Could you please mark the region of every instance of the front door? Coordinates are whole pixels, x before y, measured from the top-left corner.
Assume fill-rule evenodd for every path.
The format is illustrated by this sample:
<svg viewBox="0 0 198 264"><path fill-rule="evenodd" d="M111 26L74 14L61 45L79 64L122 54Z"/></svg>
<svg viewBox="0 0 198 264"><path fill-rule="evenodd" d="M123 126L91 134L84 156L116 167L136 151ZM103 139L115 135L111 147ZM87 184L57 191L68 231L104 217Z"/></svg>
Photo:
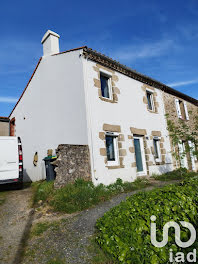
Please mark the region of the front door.
<svg viewBox="0 0 198 264"><path fill-rule="evenodd" d="M140 175L145 175L146 173L146 167L145 154L144 150L143 137L136 137L138 136L134 137L135 156L136 160L137 173Z"/></svg>

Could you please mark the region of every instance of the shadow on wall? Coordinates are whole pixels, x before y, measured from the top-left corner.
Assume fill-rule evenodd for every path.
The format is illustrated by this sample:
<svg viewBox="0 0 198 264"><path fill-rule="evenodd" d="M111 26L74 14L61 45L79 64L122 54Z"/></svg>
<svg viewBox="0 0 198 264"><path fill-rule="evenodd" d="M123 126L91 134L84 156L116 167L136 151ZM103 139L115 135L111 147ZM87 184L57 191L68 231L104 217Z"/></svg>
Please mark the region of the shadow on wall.
<svg viewBox="0 0 198 264"><path fill-rule="evenodd" d="M23 169L23 182L32 182L32 181L27 172L26 169Z"/></svg>

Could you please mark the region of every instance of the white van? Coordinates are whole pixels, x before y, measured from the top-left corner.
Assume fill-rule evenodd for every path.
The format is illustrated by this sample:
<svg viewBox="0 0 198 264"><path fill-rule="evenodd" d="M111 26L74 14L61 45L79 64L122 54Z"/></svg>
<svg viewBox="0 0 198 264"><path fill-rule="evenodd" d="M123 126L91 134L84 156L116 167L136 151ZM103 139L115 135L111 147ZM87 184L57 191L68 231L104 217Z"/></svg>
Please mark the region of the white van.
<svg viewBox="0 0 198 264"><path fill-rule="evenodd" d="M18 185L20 187L22 187L23 183L23 165L22 146L21 141L19 137L7 136L0 136L0 184L14 183Z"/></svg>

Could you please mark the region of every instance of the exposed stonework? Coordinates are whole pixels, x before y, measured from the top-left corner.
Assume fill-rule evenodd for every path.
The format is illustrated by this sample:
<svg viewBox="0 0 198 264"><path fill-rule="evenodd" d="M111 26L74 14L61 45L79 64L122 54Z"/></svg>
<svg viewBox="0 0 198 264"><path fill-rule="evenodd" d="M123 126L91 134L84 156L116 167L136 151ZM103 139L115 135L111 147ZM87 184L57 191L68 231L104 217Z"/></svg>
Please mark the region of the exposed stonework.
<svg viewBox="0 0 198 264"><path fill-rule="evenodd" d="M152 131L152 136L162 137L161 136L161 131Z"/></svg>
<svg viewBox="0 0 198 264"><path fill-rule="evenodd" d="M168 119L172 121L177 126L178 126L180 122L178 121L180 120L177 114L175 99L178 99L184 102L184 100L180 98L167 93L163 92L163 97L165 109L166 114L168 114ZM184 120L189 128L192 133L194 129L194 125L195 117L197 117L198 113L198 107L192 103L185 101L186 102L189 118L189 120ZM176 169L179 165L179 162L177 161L173 155L172 156L173 160L173 164ZM176 150L174 147L171 140L170 139L171 147L171 152L173 153L174 151L178 152L178 147L176 147ZM188 166L189 168L193 168L192 167L191 159L190 159L187 154ZM196 164L197 170L198 168L198 162L197 160Z"/></svg>
<svg viewBox="0 0 198 264"><path fill-rule="evenodd" d="M98 88L98 95L101 100L106 102L113 103L117 103L118 101L118 94L120 94L120 91L116 84L117 83L119 79L117 75L114 73L116 72L99 64L96 64L96 66L93 66L93 70L97 72L98 77L97 79L95 78L93 79L95 88ZM105 72L109 72L109 73L111 76L112 95L112 99L108 98L102 97L101 89L100 76L100 71L101 73L103 69Z"/></svg>
<svg viewBox="0 0 198 264"><path fill-rule="evenodd" d="M140 129L132 127L130 127L131 133L135 135L146 135L147 134L146 129Z"/></svg>
<svg viewBox="0 0 198 264"><path fill-rule="evenodd" d="M57 160L52 163L56 166L55 170L56 174L56 177L54 185L55 188L60 188L64 186L69 183L72 183L77 179L91 180L91 176L90 161L89 149L87 145L78 145L60 144L56 150L57 154Z"/></svg>
<svg viewBox="0 0 198 264"><path fill-rule="evenodd" d="M121 132L121 127L117 125L104 124L103 126L103 130L105 131L116 132Z"/></svg>

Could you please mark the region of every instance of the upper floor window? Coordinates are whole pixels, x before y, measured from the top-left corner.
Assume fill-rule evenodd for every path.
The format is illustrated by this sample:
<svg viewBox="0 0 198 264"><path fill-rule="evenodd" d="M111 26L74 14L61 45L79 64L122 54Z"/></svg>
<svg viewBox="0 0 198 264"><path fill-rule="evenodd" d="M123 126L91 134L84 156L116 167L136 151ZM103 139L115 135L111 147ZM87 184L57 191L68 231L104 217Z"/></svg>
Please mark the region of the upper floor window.
<svg viewBox="0 0 198 264"><path fill-rule="evenodd" d="M148 109L152 111L154 111L154 104L153 97L153 93L149 91L146 91L147 100L148 104Z"/></svg>
<svg viewBox="0 0 198 264"><path fill-rule="evenodd" d="M187 106L186 102L183 101L178 99L175 99L177 113L178 117L184 120L189 120L188 109L187 111Z"/></svg>
<svg viewBox="0 0 198 264"><path fill-rule="evenodd" d="M110 99L112 99L112 94L111 81L111 77L110 77L103 73L100 73L101 90L102 96L102 97Z"/></svg>

